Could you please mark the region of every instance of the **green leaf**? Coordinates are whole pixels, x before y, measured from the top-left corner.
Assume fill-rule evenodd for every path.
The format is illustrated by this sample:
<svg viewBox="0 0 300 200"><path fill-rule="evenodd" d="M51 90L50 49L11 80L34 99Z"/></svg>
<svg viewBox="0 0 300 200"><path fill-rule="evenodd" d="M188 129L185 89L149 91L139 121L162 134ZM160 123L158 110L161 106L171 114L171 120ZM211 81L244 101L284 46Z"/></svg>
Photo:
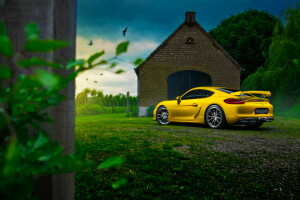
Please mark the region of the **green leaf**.
<svg viewBox="0 0 300 200"><path fill-rule="evenodd" d="M41 84L48 88L55 88L59 86L59 81L60 83L59 76L56 74L54 74L49 72L42 69L37 69L36 71L37 79Z"/></svg>
<svg viewBox="0 0 300 200"><path fill-rule="evenodd" d="M38 135L38 136L33 146L33 149L36 149L42 146L43 146L48 143L49 140L48 137L47 137L42 133L40 132Z"/></svg>
<svg viewBox="0 0 300 200"><path fill-rule="evenodd" d="M127 42L123 42L119 44L118 45L116 49L116 55L120 55L122 53L126 52L129 44L129 41L125 41Z"/></svg>
<svg viewBox="0 0 300 200"><path fill-rule="evenodd" d="M65 42L66 41L52 40L46 40L34 39L32 40L27 40L25 44L25 48L27 51L36 52L47 52L59 49L65 48L69 46L69 43Z"/></svg>
<svg viewBox="0 0 300 200"><path fill-rule="evenodd" d="M8 36L7 31L5 27L5 26L4 22L0 21L0 53L5 56L10 57L12 56L14 52L13 51L13 47L11 42Z"/></svg>
<svg viewBox="0 0 300 200"><path fill-rule="evenodd" d="M7 150L5 156L5 164L3 167L3 175L6 177L12 178L13 175L14 177L16 166L18 164L19 160L19 152L17 143L17 139L16 138L12 138L7 148Z"/></svg>
<svg viewBox="0 0 300 200"><path fill-rule="evenodd" d="M114 72L117 74L120 74L126 71L123 71L125 70L120 69Z"/></svg>
<svg viewBox="0 0 300 200"><path fill-rule="evenodd" d="M100 65L107 64L109 63L105 60L101 60L101 61L93 65L93 67Z"/></svg>
<svg viewBox="0 0 300 200"><path fill-rule="evenodd" d="M3 35L0 35L0 54L5 55L3 56L9 57L13 56L14 53L12 44L10 40L7 36Z"/></svg>
<svg viewBox="0 0 300 200"><path fill-rule="evenodd" d="M104 55L105 52L103 51L96 53L89 57L87 61L88 65L91 66L92 62L101 56Z"/></svg>
<svg viewBox="0 0 300 200"><path fill-rule="evenodd" d="M112 188L115 189L117 189L122 186L126 184L127 182L128 181L124 178L119 179L117 182L116 182L112 184Z"/></svg>
<svg viewBox="0 0 300 200"><path fill-rule="evenodd" d="M111 63L111 65L109 67L110 69L115 67L118 63L116 62L115 62Z"/></svg>
<svg viewBox="0 0 300 200"><path fill-rule="evenodd" d="M12 74L11 69L5 66L0 65L0 79L9 79L10 78Z"/></svg>
<svg viewBox="0 0 300 200"><path fill-rule="evenodd" d="M75 79L77 76L79 72L77 71L72 71L74 72L70 73L70 76L69 74L66 80L68 81L71 81Z"/></svg>
<svg viewBox="0 0 300 200"><path fill-rule="evenodd" d="M40 34L40 30L37 24L33 22L28 23L25 27L25 35L27 40L29 40L38 39Z"/></svg>
<svg viewBox="0 0 300 200"><path fill-rule="evenodd" d="M63 151L63 147L59 146L58 145L56 142L50 142L52 143L48 143L44 146L46 151L46 152L41 155L41 156L36 159L39 161L40 161L44 162L49 160L54 157L59 156L62 152Z"/></svg>
<svg viewBox="0 0 300 200"><path fill-rule="evenodd" d="M50 62L50 63L43 59L44 58L32 57L34 58L21 60L17 63L18 65L18 66L26 68L26 67L39 66L47 66L53 68L63 68L63 65L59 64L60 63Z"/></svg>
<svg viewBox="0 0 300 200"><path fill-rule="evenodd" d="M292 60L295 65L298 66L299 66L299 59L294 59Z"/></svg>
<svg viewBox="0 0 300 200"><path fill-rule="evenodd" d="M124 163L125 159L121 157L110 157L98 166L97 169L100 169L112 167L120 165Z"/></svg>
<svg viewBox="0 0 300 200"><path fill-rule="evenodd" d="M62 95L60 96L53 95L52 97L51 95L47 101L48 103L52 105L56 105L60 102L65 99L65 96Z"/></svg>
<svg viewBox="0 0 300 200"><path fill-rule="evenodd" d="M143 63L144 60L142 58L138 58L132 63L136 66L138 66L142 63Z"/></svg>
<svg viewBox="0 0 300 200"><path fill-rule="evenodd" d="M83 66L85 62L84 60L76 60L72 59L74 60L69 61L66 67L68 70L75 68L77 66Z"/></svg>

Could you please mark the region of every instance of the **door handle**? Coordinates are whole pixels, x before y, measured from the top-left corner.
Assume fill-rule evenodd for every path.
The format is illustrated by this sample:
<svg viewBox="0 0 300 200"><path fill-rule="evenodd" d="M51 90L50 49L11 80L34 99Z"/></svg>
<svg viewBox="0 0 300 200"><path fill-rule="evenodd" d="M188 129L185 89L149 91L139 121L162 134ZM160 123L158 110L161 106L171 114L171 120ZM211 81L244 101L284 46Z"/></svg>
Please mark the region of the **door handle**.
<svg viewBox="0 0 300 200"><path fill-rule="evenodd" d="M193 107L197 107L199 105L195 103L192 104Z"/></svg>

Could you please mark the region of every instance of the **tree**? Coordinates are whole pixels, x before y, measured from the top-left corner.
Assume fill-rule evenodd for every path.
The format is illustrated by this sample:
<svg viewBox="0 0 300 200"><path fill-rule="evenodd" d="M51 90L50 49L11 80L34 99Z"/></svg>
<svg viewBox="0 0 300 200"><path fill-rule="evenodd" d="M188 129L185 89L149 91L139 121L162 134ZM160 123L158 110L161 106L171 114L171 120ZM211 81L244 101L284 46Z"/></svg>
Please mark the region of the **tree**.
<svg viewBox="0 0 300 200"><path fill-rule="evenodd" d="M92 89L90 93L92 97L95 97L97 93L96 89Z"/></svg>
<svg viewBox="0 0 300 200"><path fill-rule="evenodd" d="M109 105L110 108L112 105L113 95L111 93L108 97Z"/></svg>
<svg viewBox="0 0 300 200"><path fill-rule="evenodd" d="M84 91L82 92L77 95L75 100L76 104L76 105L80 105L88 103L87 102L87 93L85 93Z"/></svg>
<svg viewBox="0 0 300 200"><path fill-rule="evenodd" d="M271 43L265 68L261 68L247 78L242 84L242 88L246 90L251 89L257 89L270 90L273 94L275 108L282 111L286 110L296 104L298 98L298 103L300 106L300 78L300 52L300 16L299 3L295 9L289 8L286 10L284 15L285 25L283 31L280 31L280 24L277 24L274 30L274 36Z"/></svg>
<svg viewBox="0 0 300 200"><path fill-rule="evenodd" d="M86 94L88 94L92 91L88 88L86 88L82 91Z"/></svg>
<svg viewBox="0 0 300 200"><path fill-rule="evenodd" d="M102 91L97 91L97 98L100 106L101 105L103 104L103 99L104 95Z"/></svg>
<svg viewBox="0 0 300 200"><path fill-rule="evenodd" d="M243 80L249 75L255 72L260 66L264 66L265 60L266 62L266 57L271 40L274 26L278 22L279 32L282 28L281 23L272 15L264 11L259 11L255 9L251 9L242 13L236 14L238 15L233 15L228 18L224 20L214 29L209 32L212 37L239 63L242 68L241 80Z"/></svg>
<svg viewBox="0 0 300 200"><path fill-rule="evenodd" d="M100 99L102 99L104 95L102 91L97 91L97 97Z"/></svg>

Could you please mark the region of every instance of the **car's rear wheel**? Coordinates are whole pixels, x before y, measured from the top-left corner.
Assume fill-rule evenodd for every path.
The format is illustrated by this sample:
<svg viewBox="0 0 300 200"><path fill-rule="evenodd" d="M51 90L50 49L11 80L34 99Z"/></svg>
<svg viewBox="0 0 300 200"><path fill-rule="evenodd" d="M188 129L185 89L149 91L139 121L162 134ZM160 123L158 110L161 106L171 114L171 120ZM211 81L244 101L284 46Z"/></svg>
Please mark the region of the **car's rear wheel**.
<svg viewBox="0 0 300 200"><path fill-rule="evenodd" d="M220 106L216 105L212 105L210 106L209 106L206 112L205 117L206 124L211 128L218 129L216 128L221 128L226 124L226 120L225 115L223 110Z"/></svg>
<svg viewBox="0 0 300 200"><path fill-rule="evenodd" d="M246 124L246 127L252 129L256 129L260 127L263 123L264 122L255 122L257 123L250 124Z"/></svg>
<svg viewBox="0 0 300 200"><path fill-rule="evenodd" d="M156 114L156 118L158 122L162 125L166 125L170 123L169 120L169 114L167 108L164 106L160 106L157 111Z"/></svg>

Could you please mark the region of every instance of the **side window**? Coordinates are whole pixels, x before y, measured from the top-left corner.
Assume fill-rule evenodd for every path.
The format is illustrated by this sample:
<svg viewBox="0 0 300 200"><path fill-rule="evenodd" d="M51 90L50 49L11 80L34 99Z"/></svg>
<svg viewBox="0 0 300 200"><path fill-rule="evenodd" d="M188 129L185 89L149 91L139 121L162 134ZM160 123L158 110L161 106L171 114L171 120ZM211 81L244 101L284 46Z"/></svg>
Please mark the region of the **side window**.
<svg viewBox="0 0 300 200"><path fill-rule="evenodd" d="M201 90L193 90L191 91L186 94L181 98L182 100L187 99L191 99L202 98L202 95Z"/></svg>
<svg viewBox="0 0 300 200"><path fill-rule="evenodd" d="M186 99L190 99L205 98L210 96L214 94L214 92L206 90L193 90L191 91L186 94L181 98L182 100Z"/></svg>
<svg viewBox="0 0 300 200"><path fill-rule="evenodd" d="M203 98L212 96L214 93L214 92L206 90L203 90Z"/></svg>

